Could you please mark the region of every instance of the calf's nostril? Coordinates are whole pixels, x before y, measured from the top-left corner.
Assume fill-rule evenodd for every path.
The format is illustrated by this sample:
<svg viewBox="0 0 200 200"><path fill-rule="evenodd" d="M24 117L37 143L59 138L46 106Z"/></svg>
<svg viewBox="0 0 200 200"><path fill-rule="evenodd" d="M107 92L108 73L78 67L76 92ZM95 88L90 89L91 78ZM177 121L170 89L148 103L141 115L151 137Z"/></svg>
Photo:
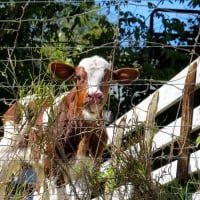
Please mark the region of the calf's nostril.
<svg viewBox="0 0 200 200"><path fill-rule="evenodd" d="M103 94L101 93L91 93L89 94L88 92L87 96L90 102L101 103L103 99Z"/></svg>
<svg viewBox="0 0 200 200"><path fill-rule="evenodd" d="M92 95L91 94L87 94L87 96L90 100L92 97Z"/></svg>
<svg viewBox="0 0 200 200"><path fill-rule="evenodd" d="M103 99L103 95L100 93L95 93L95 99Z"/></svg>

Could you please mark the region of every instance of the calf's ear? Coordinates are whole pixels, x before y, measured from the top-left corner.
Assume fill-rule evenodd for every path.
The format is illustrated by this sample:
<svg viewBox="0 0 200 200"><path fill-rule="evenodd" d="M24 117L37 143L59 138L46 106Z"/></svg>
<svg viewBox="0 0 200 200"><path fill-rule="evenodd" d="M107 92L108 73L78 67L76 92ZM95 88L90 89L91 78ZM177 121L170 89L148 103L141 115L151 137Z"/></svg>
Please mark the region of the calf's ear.
<svg viewBox="0 0 200 200"><path fill-rule="evenodd" d="M139 77L140 74L138 69L134 68L120 68L122 69L114 70L113 73L113 80L121 84L128 84L132 82Z"/></svg>
<svg viewBox="0 0 200 200"><path fill-rule="evenodd" d="M63 80L71 79L73 75L75 72L75 68L67 64L60 62L53 62L49 64L49 68L51 73L52 73L54 77L58 79Z"/></svg>

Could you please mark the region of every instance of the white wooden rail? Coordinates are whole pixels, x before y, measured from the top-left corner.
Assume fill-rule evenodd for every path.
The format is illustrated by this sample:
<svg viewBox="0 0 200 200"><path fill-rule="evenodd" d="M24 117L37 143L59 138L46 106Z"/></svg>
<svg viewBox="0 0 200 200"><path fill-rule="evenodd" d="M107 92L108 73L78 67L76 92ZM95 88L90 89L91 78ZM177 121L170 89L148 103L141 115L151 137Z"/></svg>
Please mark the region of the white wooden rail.
<svg viewBox="0 0 200 200"><path fill-rule="evenodd" d="M161 113L173 105L178 101L179 101L182 96L185 80L188 70L189 66L186 67L186 68L179 73L169 81L160 88L158 89L159 93L159 98L157 110L157 114ZM137 105L131 110L118 119L115 123L116 124L110 125L107 129L107 130L109 137L109 144L111 144L114 136L115 136L115 129L120 122L123 117L126 116L126 120L127 130L128 131L133 128L134 124L134 122L145 122L146 118L146 116L149 104L154 94L152 94L147 98ZM200 88L200 58L199 58L194 61L198 63L197 71L196 84L196 88ZM198 124L198 119L194 119L193 121ZM200 115L198 112L194 114Z"/></svg>

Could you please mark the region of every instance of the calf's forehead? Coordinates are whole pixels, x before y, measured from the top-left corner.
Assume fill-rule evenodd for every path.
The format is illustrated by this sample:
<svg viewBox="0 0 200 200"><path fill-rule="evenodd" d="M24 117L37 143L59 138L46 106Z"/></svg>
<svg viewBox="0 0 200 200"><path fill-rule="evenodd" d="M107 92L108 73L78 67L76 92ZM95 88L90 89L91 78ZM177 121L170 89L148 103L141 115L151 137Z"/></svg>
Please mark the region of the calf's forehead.
<svg viewBox="0 0 200 200"><path fill-rule="evenodd" d="M105 71L110 69L111 67L110 63L109 63L104 59L98 56L93 56L93 57L82 59L79 64L79 66L84 68L84 69L87 74L88 84L91 85L98 85L100 83L104 76Z"/></svg>

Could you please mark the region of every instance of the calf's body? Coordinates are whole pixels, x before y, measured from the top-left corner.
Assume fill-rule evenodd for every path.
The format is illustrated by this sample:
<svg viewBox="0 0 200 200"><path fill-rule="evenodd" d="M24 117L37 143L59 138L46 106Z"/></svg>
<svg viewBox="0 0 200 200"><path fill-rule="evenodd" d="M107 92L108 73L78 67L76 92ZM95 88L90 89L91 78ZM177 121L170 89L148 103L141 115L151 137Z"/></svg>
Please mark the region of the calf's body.
<svg viewBox="0 0 200 200"><path fill-rule="evenodd" d="M28 139L27 147L30 152L28 156L38 175L38 180L44 176L56 187L52 190L56 195L51 199L65 199L61 196L67 192L65 188L65 180L62 166L66 165L72 157L76 158L79 162L90 154L94 159L95 164L98 165L101 159L107 140L107 134L104 127L103 108L107 101L109 92L109 87L111 82L125 83L129 83L138 77L139 73L137 69L132 68L128 68L116 70L112 70L110 64L104 59L98 56L93 57L82 59L77 67L72 67L60 62L54 62L49 65L51 73L57 78L64 80L75 78L76 82L75 87L68 92L55 99L53 103L46 99L38 106L34 104L35 98L29 101L25 98L17 102L5 113L4 118L5 133L11 138L15 135L15 137L22 137L26 135ZM26 110L29 106L33 112L35 109L37 114L30 117ZM18 107L23 108L18 119L17 114ZM8 123L10 124L9 130L5 128ZM18 127L17 136L16 133L16 127ZM39 173L44 173L42 177ZM49 189L53 187L51 183ZM24 125L20 125L23 121Z"/></svg>

